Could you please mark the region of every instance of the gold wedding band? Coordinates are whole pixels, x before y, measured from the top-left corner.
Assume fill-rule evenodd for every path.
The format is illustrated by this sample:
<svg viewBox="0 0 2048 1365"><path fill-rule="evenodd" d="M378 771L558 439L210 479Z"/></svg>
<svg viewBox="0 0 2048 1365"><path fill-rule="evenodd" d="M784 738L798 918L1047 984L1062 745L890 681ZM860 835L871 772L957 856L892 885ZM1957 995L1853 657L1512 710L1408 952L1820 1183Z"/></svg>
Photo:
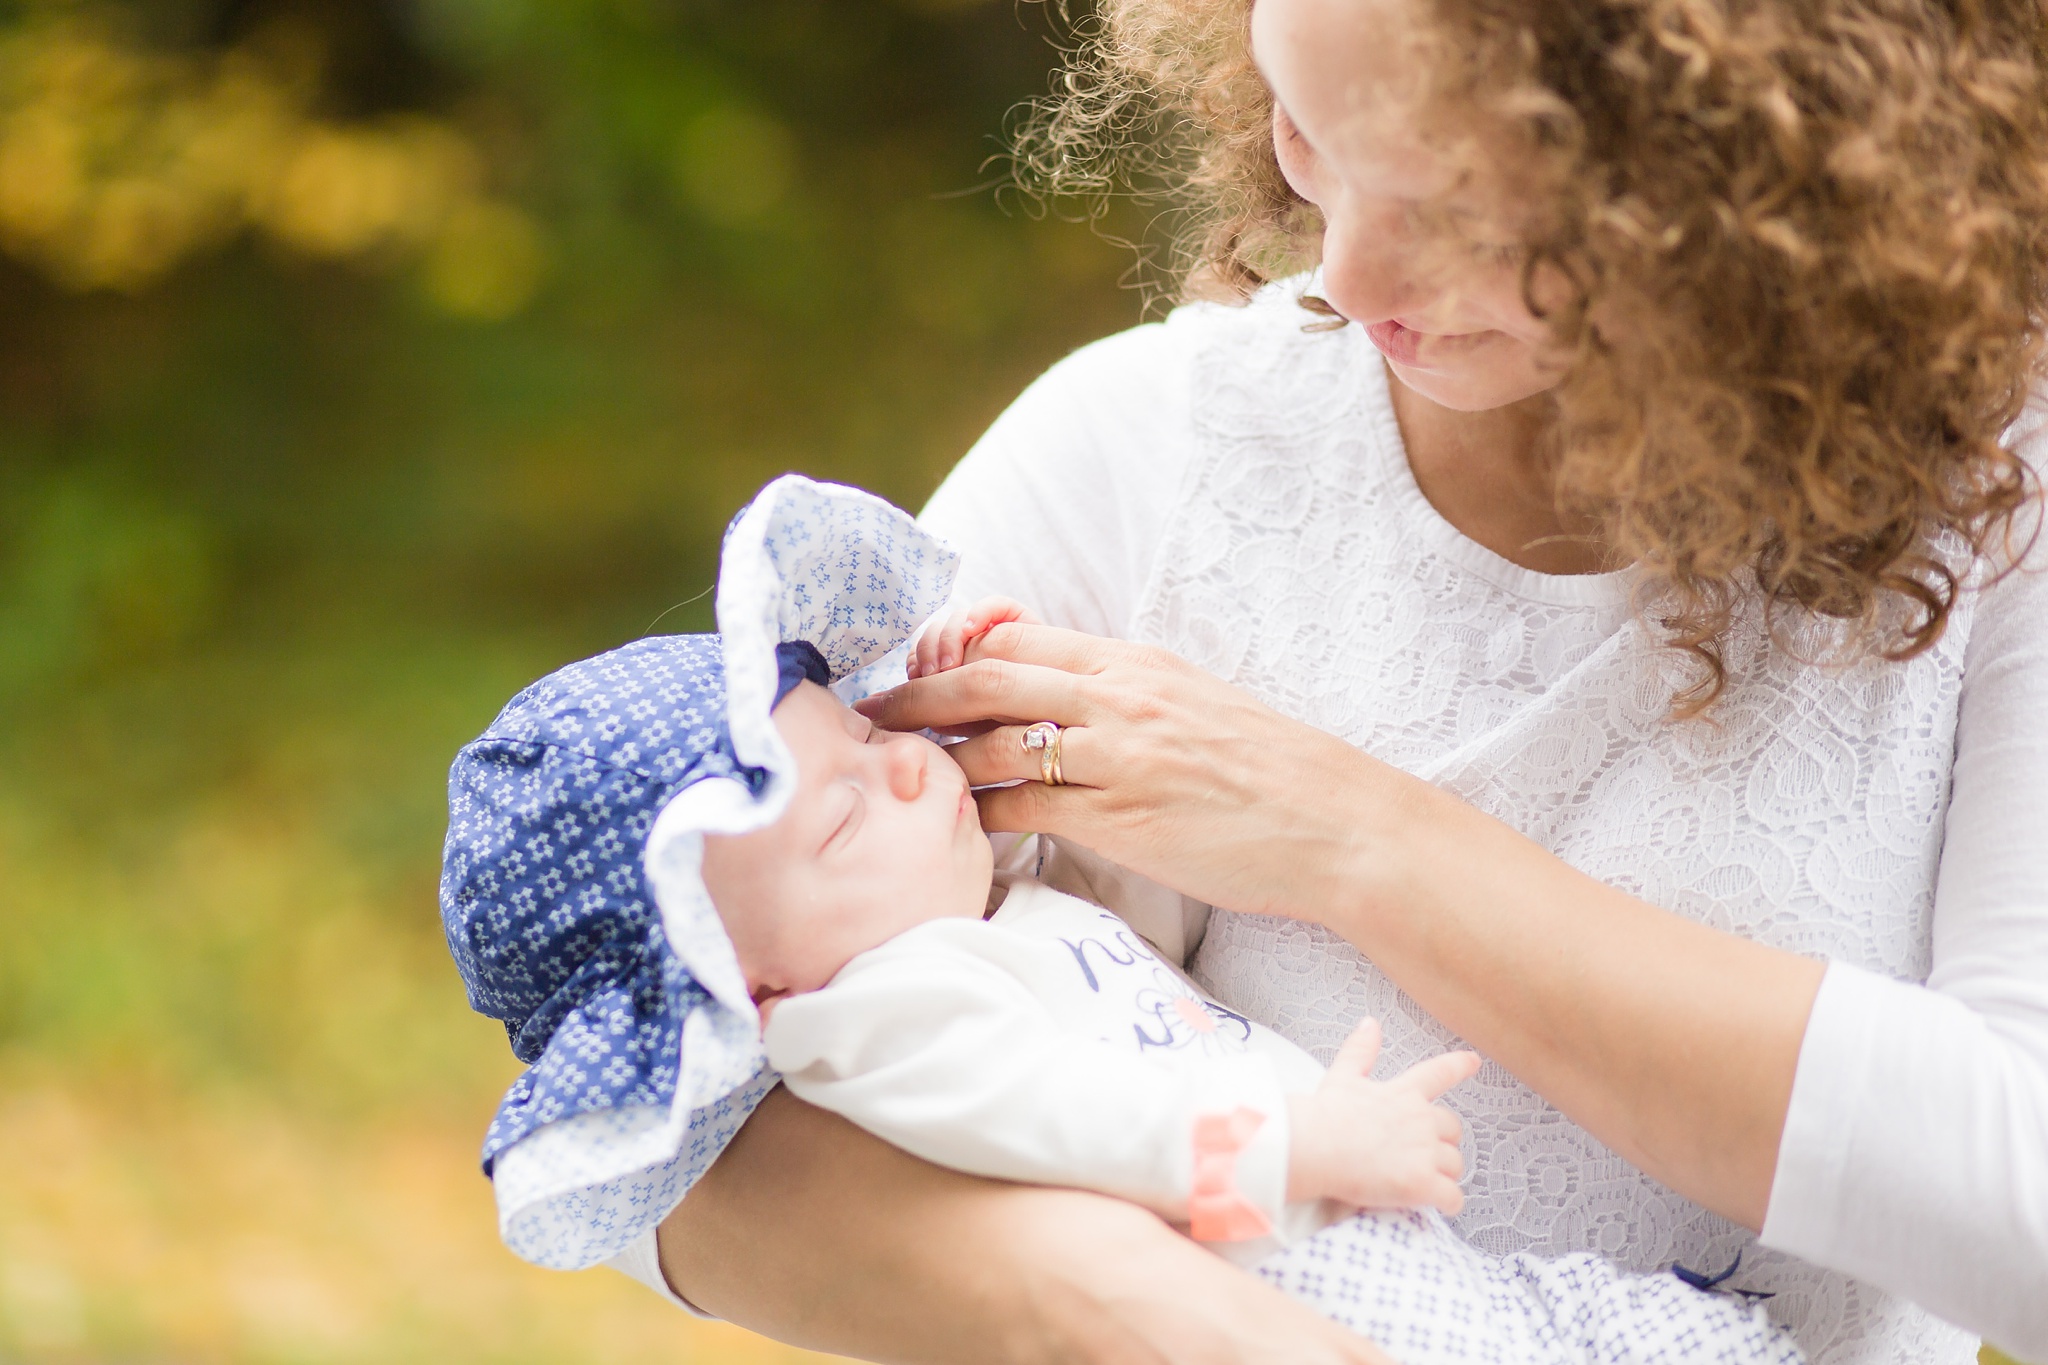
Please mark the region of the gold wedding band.
<svg viewBox="0 0 2048 1365"><path fill-rule="evenodd" d="M1039 756L1041 781L1048 786L1066 785L1062 769L1062 751L1063 729L1054 722L1037 722L1025 729L1022 740L1025 752L1036 752Z"/></svg>

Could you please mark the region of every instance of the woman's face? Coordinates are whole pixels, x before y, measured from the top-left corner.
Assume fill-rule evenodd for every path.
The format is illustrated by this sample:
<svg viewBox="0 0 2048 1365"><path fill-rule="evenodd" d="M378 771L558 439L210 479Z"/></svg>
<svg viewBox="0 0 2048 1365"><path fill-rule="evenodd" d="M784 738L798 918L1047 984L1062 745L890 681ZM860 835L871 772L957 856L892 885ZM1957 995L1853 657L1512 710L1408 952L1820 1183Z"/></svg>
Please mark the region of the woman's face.
<svg viewBox="0 0 2048 1365"><path fill-rule="evenodd" d="M1427 143L1411 109L1415 70L1404 39L1409 30L1395 0L1256 0L1251 34L1257 63L1276 97L1273 136L1280 166L1293 190L1320 209L1325 223L1322 296L1345 317L1362 324L1405 386L1449 408L1474 411L1506 406L1554 386L1564 368L1548 343L1548 330L1523 304L1518 239L1522 228L1510 198Z"/></svg>

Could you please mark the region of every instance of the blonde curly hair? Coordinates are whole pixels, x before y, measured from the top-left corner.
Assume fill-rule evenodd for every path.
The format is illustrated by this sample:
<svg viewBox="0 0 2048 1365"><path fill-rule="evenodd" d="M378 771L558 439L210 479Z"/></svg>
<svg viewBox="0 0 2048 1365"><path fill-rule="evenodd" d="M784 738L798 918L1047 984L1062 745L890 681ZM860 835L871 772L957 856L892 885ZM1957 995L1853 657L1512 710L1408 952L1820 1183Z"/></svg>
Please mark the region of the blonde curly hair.
<svg viewBox="0 0 2048 1365"><path fill-rule="evenodd" d="M1897 660L1928 650L1943 634L1972 564L1992 550L2036 488L2029 468L2001 442L2044 372L2043 305L2048 279L2048 19L2037 0L1415 0L1428 55L1422 111L1434 127L1506 140L1546 209L1521 259L1527 298L1539 271L1568 282L1567 301L1539 310L1573 360L1556 392L1553 456L1561 504L1594 517L1614 550L1640 564L1647 611L1701 672L1675 699L1681 715L1705 709L1726 686L1721 647L1740 604L1755 591L1772 621L1831 619L1845 638ZM1056 95L1021 126L1017 157L1037 186L1096 194L1137 185L1166 190L1187 210L1178 274L1185 293L1245 292L1316 263L1321 221L1282 179L1271 142L1272 97L1249 58L1250 0L1099 0Z"/></svg>

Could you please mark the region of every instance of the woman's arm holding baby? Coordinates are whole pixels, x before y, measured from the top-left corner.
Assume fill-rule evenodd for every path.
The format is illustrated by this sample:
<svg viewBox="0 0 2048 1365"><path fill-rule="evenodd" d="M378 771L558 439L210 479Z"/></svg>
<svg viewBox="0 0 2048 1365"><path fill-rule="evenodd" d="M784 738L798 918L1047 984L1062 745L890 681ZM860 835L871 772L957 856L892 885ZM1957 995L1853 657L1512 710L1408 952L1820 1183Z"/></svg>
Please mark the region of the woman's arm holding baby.
<svg viewBox="0 0 2048 1365"><path fill-rule="evenodd" d="M1159 1365L1392 1365L1383 1351L1174 1233L1151 1214L1122 1201L1085 1193L980 1180L926 1164L777 1088L660 1230L661 1260L672 1287L702 1309L792 1344L901 1365Z"/></svg>

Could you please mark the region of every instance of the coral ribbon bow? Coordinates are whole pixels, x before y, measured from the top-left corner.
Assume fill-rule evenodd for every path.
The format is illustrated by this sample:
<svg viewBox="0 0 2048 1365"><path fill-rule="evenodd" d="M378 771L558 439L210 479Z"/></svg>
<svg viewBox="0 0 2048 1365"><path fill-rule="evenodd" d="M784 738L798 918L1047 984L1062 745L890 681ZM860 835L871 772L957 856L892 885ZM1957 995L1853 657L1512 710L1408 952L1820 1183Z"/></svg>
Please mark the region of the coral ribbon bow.
<svg viewBox="0 0 2048 1365"><path fill-rule="evenodd" d="M1191 1236L1198 1241L1226 1242L1245 1241L1271 1234L1272 1226L1265 1214L1242 1194L1237 1185L1237 1159L1263 1124L1266 1116L1255 1110L1241 1106L1229 1115L1198 1115L1193 1130L1194 1171L1189 1206Z"/></svg>

